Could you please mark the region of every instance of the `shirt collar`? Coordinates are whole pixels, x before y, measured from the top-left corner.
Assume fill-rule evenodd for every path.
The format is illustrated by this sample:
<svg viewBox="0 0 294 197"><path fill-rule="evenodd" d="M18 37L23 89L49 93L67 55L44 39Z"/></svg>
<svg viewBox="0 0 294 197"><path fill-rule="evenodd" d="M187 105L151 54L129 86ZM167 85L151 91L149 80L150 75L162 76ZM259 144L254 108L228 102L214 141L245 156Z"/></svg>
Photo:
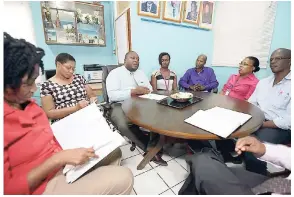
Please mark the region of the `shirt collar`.
<svg viewBox="0 0 294 197"><path fill-rule="evenodd" d="M285 78L285 79L290 80L291 80L291 69L290 71L286 77Z"/></svg>
<svg viewBox="0 0 294 197"><path fill-rule="evenodd" d="M252 73L248 75L244 78L247 78L251 80L254 80L256 78L254 74ZM240 74L235 74L236 77L240 77Z"/></svg>

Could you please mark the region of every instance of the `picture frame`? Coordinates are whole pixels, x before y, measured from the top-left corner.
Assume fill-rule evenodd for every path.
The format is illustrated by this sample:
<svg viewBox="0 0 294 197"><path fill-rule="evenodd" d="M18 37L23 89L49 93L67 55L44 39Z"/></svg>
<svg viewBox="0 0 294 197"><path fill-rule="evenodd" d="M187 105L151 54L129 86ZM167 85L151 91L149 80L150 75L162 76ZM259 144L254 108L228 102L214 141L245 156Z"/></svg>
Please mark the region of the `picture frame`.
<svg viewBox="0 0 294 197"><path fill-rule="evenodd" d="M184 7L183 18L182 22L193 24L195 25L199 25L200 18L200 14L202 2L200 1L185 1L184 3Z"/></svg>
<svg viewBox="0 0 294 197"><path fill-rule="evenodd" d="M183 2L181 1L166 1L162 2L164 3L163 11L163 15L162 19L165 20L169 21L176 22L180 23L182 20Z"/></svg>
<svg viewBox="0 0 294 197"><path fill-rule="evenodd" d="M138 1L137 8L137 13L140 17L141 16L156 18L160 18L161 8L161 2L159 1Z"/></svg>
<svg viewBox="0 0 294 197"><path fill-rule="evenodd" d="M200 18L199 27L205 29L211 30L213 26L214 13L215 5L213 1L202 1L200 16Z"/></svg>
<svg viewBox="0 0 294 197"><path fill-rule="evenodd" d="M78 45L97 46L106 46L105 30L104 15L104 6L100 4L76 1L68 2L50 1L41 1L41 8L42 16L44 35L46 44Z"/></svg>

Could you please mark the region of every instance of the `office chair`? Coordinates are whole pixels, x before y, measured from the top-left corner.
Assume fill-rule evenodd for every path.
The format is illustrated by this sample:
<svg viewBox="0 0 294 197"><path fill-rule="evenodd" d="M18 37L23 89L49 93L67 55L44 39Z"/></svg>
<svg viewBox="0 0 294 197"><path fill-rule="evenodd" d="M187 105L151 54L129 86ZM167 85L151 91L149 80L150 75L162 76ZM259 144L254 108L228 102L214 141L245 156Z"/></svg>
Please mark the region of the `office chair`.
<svg viewBox="0 0 294 197"><path fill-rule="evenodd" d="M103 109L103 115L110 126L112 125L113 126L113 130L118 130L121 135L126 136L129 140L130 138L132 147L131 145L130 151L134 151L137 145L139 147L144 151L146 151L148 142L149 140L149 136L145 135L143 131L141 132L133 132L132 135L125 133L122 132L124 131L119 131L117 127L113 122L111 119L112 107L111 105L115 103L116 102L110 102L108 96L106 86L106 79L109 73L114 69L120 66L121 65L108 65L102 67L102 86L104 103L100 105ZM131 131L133 130L131 129L136 127L136 125L130 124L129 126Z"/></svg>

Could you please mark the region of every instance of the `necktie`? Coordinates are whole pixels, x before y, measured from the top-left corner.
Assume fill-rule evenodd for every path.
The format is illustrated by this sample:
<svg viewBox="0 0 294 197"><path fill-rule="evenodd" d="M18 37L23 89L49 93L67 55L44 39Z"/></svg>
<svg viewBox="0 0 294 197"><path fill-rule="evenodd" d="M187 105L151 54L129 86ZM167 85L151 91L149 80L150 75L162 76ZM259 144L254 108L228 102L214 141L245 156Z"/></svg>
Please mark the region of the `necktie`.
<svg viewBox="0 0 294 197"><path fill-rule="evenodd" d="M291 194L291 180L280 177L274 177L276 178L271 178L267 180L261 184L252 189L252 192L255 194L275 193L278 194Z"/></svg>

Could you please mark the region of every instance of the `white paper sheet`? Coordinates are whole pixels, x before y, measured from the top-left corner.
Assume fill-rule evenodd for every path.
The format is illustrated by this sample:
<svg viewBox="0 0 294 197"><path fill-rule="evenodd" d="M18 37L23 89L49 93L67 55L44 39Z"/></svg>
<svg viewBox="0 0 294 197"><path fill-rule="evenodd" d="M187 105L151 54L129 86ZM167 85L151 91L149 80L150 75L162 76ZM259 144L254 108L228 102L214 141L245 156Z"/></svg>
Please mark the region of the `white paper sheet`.
<svg viewBox="0 0 294 197"><path fill-rule="evenodd" d="M205 111L201 110L198 111L189 118L184 121L188 123L207 131L217 135L221 137L226 138L232 133L240 126L246 123L252 116L250 115L234 111L218 107L213 108Z"/></svg>
<svg viewBox="0 0 294 197"><path fill-rule="evenodd" d="M69 165L66 166L63 172L66 173L66 179L69 184L73 182L92 167L104 158L110 153L118 147L125 141L123 137L117 133L112 131L103 116L96 105L97 104L92 104L66 117L51 125L54 135L59 143L63 149L68 149L79 148L83 147L88 148L92 147L95 149L95 153L100 157L98 158L92 159L87 163L81 166L74 167Z"/></svg>
<svg viewBox="0 0 294 197"><path fill-rule="evenodd" d="M156 94L150 93L151 94L147 94L139 96L140 98L144 98L154 100L158 100L156 101L161 100L167 98L168 96Z"/></svg>

